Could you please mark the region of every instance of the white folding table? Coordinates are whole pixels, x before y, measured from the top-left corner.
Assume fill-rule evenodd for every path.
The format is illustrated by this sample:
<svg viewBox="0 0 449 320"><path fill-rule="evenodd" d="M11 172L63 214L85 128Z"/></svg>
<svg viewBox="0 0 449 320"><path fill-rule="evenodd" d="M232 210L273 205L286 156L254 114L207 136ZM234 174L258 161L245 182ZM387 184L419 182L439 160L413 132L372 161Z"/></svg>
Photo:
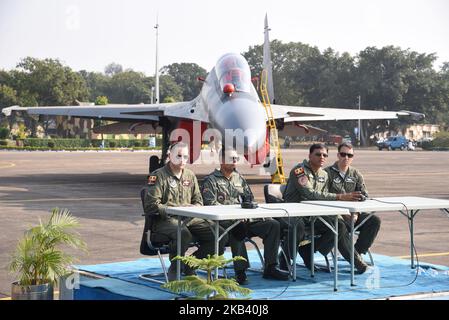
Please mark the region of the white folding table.
<svg viewBox="0 0 449 320"><path fill-rule="evenodd" d="M325 206L321 207L314 205L302 203L273 203L265 204L260 204L257 209L244 209L239 205L198 206L178 207L167 207L166 213L178 217L178 221L177 246L178 250L177 254L181 256L181 235L182 217L198 218L208 220L215 222L215 230L212 230L215 237L215 254L218 255L220 239L235 226L240 222L238 221L225 230L223 234L219 235L219 221L264 218L312 217L312 223L317 219L321 220L333 231L334 235L335 253L337 253L338 243L338 215L348 215L351 213L346 209ZM335 216L335 229L325 221L319 216ZM293 281L296 281L296 266L297 250L293 250ZM334 290L337 291L337 264L334 260ZM296 241L296 225L293 229L293 247L295 247ZM177 264L177 279L180 279L180 262L178 259ZM312 239L312 277L313 275L313 258L314 244ZM216 269L215 277L219 277Z"/></svg>
<svg viewBox="0 0 449 320"><path fill-rule="evenodd" d="M375 212L398 211L408 219L410 235L410 246L411 268L415 268L414 261L414 218L420 210L431 209L439 209L448 214L449 217L449 200L429 198L408 196L402 197L385 197L375 198L364 201L305 201L301 203L313 204L321 207L326 206L338 208L348 209L351 214L351 285L354 285L354 232L362 226ZM369 214L368 218L355 228L353 216L359 212L364 212Z"/></svg>

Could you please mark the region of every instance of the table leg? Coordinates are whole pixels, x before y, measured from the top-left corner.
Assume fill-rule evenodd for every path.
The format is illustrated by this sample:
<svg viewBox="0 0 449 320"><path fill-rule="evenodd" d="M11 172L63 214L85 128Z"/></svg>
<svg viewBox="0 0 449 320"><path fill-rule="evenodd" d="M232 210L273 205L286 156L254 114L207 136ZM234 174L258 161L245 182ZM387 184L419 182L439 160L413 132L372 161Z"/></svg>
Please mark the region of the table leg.
<svg viewBox="0 0 449 320"><path fill-rule="evenodd" d="M411 265L411 269L413 269L415 268L414 259L414 214L413 210L411 210L409 220L410 218L410 236L411 244L410 249Z"/></svg>
<svg viewBox="0 0 449 320"><path fill-rule="evenodd" d="M180 256L181 256L181 232L182 220L181 216L178 216L177 237L177 255ZM176 264L177 262L176 269L177 274L175 279L180 280L181 276L181 262L182 261L178 260L177 259Z"/></svg>
<svg viewBox="0 0 449 320"><path fill-rule="evenodd" d="M351 212L351 230L350 234L351 240L351 254L350 258L351 276L351 286L355 286L354 279L354 256L355 252L354 245L354 217L355 213Z"/></svg>
<svg viewBox="0 0 449 320"><path fill-rule="evenodd" d="M292 268L292 280L295 281L296 281L297 270L296 269L297 252L298 248L296 244L297 240L297 235L296 231L297 227L297 223L293 224L293 235L292 239L293 239L292 247L292 251L293 257L292 256L293 261Z"/></svg>
<svg viewBox="0 0 449 320"><path fill-rule="evenodd" d="M334 291L337 291L337 285L338 278L337 280L338 266L337 260L338 250L338 215L336 215L335 218L335 225L334 244L334 258L335 256L334 263Z"/></svg>
<svg viewBox="0 0 449 320"><path fill-rule="evenodd" d="M315 238L315 232L314 230L315 218L312 218L311 223L311 277L314 277L314 256Z"/></svg>
<svg viewBox="0 0 449 320"><path fill-rule="evenodd" d="M215 226L215 255L218 256L219 254L219 221L216 221ZM218 279L218 267L216 267L215 270L215 279Z"/></svg>

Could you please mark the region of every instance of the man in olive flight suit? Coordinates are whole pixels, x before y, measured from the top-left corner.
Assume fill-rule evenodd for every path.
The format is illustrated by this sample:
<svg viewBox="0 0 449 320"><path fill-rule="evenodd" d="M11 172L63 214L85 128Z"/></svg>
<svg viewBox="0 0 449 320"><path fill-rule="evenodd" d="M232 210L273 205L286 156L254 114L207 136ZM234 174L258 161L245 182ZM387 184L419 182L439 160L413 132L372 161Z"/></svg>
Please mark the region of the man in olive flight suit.
<svg viewBox="0 0 449 320"><path fill-rule="evenodd" d="M253 200L253 195L249 186L245 180L236 170L236 163L240 160L235 150L226 150L224 157L220 152L220 169L217 169L209 175L204 178L201 190L204 201L204 205L223 205L236 204L240 203L241 199ZM251 219L251 221L246 221L242 222L230 231L229 238L232 254L234 256L242 256L248 260L247 252L244 240L245 237L259 236L263 239L265 264L263 277L269 279L284 280L288 280L289 274L277 268L277 256L280 240L280 227L278 221L271 219ZM246 270L249 266L248 261L241 261L234 261L234 268L238 284L247 284ZM224 221L219 224L226 229L236 221Z"/></svg>
<svg viewBox="0 0 449 320"><path fill-rule="evenodd" d="M169 149L169 162L163 167L156 170L149 175L148 186L148 190L145 196L144 205L145 214L149 215L153 215L153 221L152 230L153 234L161 234L167 236L170 240L170 251L169 255L170 261L177 255L177 231L178 219L172 217L166 213L166 207L189 206L202 206L203 202L197 179L194 173L185 167L189 156L189 149L187 145L181 141L172 145ZM183 226L181 233L181 255L184 255L188 248L189 244L195 238L200 244L199 249L193 254L198 258L204 258L215 253L214 236L207 222L203 219L193 218L187 224ZM171 263L168 274L170 282L176 278L176 263ZM229 240L224 236L219 245L220 254L224 253L224 244ZM187 266L183 266L185 275L190 275L195 273Z"/></svg>
<svg viewBox="0 0 449 320"><path fill-rule="evenodd" d="M323 144L313 144L309 150L309 160L305 160L297 165L291 170L286 188L284 192L284 198L285 202L298 202L310 200L331 200L358 201L362 199L362 195L360 191L356 191L348 193L330 193L328 190L328 173L322 169L328 155L328 148ZM315 223L315 229L316 233L322 236L315 241L315 250L327 255L332 249L334 245L333 237L333 233L319 218ZM350 257L351 245L347 236L348 231L345 224L341 218L338 222L338 248L343 257L350 262ZM298 251L304 261L306 267L311 268L311 244L299 247ZM368 267L359 254L355 254L354 261L354 265L358 273L364 273ZM329 217L323 216L322 218L332 225L334 225L334 219ZM305 223L309 222L307 218Z"/></svg>
<svg viewBox="0 0 449 320"><path fill-rule="evenodd" d="M355 168L351 166L354 155L353 145L347 143L343 143L338 146L338 151L337 155L338 159L333 165L326 168L325 170L328 174L329 178L329 192L338 193L347 193L355 191L360 191L365 198L368 198L368 193L362 174ZM354 223L356 227L360 225L359 232L360 232L354 247L357 253L363 254L366 253L373 243L380 229L381 221L378 216L373 215L367 220L369 214L365 213L361 213L354 216L355 220ZM348 231L351 230L351 225L350 216L344 216L344 218Z"/></svg>

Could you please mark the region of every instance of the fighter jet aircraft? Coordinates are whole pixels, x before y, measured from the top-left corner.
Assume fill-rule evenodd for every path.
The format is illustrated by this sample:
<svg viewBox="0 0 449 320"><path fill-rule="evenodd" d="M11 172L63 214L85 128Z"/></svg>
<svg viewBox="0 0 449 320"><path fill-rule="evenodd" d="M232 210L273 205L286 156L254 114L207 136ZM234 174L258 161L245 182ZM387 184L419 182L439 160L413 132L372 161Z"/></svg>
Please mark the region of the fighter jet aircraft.
<svg viewBox="0 0 449 320"><path fill-rule="evenodd" d="M84 106L12 107L4 108L3 112L7 117L13 112L24 111L31 115L55 115L116 121L115 123L94 129L97 133L163 133L162 159L150 158L150 172L164 163L170 142L186 139L190 146L190 160L191 164L199 157L202 143L214 140L225 146L238 147L239 143L246 158L252 164L262 164L270 150L269 133L266 126L267 116L251 79L250 69L245 57L236 53L226 53L219 59L208 75L203 84L200 94L193 101L174 103L124 105ZM304 128L303 123L310 121L373 119L395 119L399 116L409 116L414 113L404 111L394 112L347 109L289 106L272 104L273 117L282 124L280 128L291 135L299 135ZM264 42L268 41L267 35ZM268 28L266 23L266 33Z"/></svg>

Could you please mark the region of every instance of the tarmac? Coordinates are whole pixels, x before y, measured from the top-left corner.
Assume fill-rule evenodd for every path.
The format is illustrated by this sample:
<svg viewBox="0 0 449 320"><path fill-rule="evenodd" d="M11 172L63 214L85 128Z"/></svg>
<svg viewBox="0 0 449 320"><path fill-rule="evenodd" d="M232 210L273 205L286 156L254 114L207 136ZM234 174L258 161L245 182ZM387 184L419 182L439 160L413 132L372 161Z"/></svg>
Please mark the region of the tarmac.
<svg viewBox="0 0 449 320"><path fill-rule="evenodd" d="M8 272L7 265L18 241L26 230L48 216L53 207L68 208L81 224L79 230L89 249L88 255L68 250L79 258L76 264L93 264L133 260L144 257L138 252L144 223L139 195L140 189L145 186L148 169L148 159L154 152L111 151L77 152L42 152L0 151L0 299L10 296L10 284L16 277ZM407 151L379 151L375 149L361 149L355 151L354 165L363 173L371 197L392 196L416 196L449 199L449 152ZM415 220L415 244L420 261L449 266L449 217L437 209L419 212ZM382 226L371 252L409 259L409 234L407 220L397 212L379 213L382 220ZM263 202L263 185L271 182L270 175L262 175L260 166L251 168L248 164L240 164L239 169L247 178L258 202ZM283 151L284 169L287 176L293 166L308 156L308 149L288 149ZM190 166L200 179L213 170L216 165L203 163ZM333 146L329 152L329 166L336 158L336 150Z"/></svg>

